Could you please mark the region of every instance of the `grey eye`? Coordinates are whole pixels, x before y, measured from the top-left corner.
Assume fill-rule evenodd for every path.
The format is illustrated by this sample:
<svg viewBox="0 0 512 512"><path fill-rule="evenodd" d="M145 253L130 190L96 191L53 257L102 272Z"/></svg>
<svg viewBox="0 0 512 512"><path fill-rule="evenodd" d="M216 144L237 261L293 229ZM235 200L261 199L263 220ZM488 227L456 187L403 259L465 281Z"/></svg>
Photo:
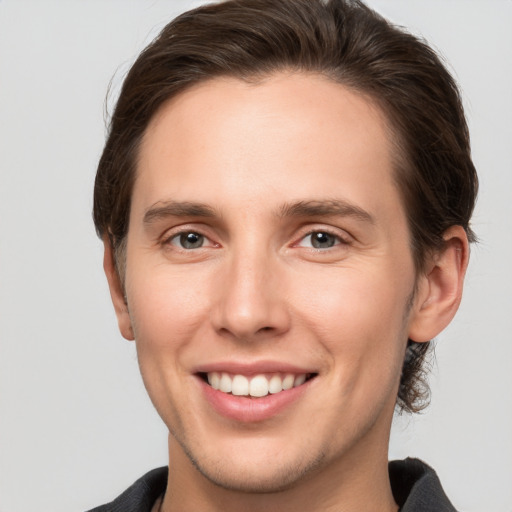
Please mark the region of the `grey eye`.
<svg viewBox="0 0 512 512"><path fill-rule="evenodd" d="M179 241L179 245L185 249L194 249L202 247L204 243L204 236L197 233L191 232L183 233L178 236Z"/></svg>
<svg viewBox="0 0 512 512"><path fill-rule="evenodd" d="M313 248L319 249L323 249L332 247L337 244L338 237L329 233L323 232L314 232L309 235L311 240L311 244Z"/></svg>

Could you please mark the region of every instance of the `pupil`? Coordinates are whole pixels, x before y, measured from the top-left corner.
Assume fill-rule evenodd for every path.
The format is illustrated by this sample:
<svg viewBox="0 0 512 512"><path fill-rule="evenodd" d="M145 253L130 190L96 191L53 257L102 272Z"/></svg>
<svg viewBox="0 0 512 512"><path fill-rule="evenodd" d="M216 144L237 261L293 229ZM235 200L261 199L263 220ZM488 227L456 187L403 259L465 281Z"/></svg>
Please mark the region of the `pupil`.
<svg viewBox="0 0 512 512"><path fill-rule="evenodd" d="M313 247L318 248L328 248L334 246L335 242L334 237L328 233L318 232L313 234L312 239L312 243Z"/></svg>
<svg viewBox="0 0 512 512"><path fill-rule="evenodd" d="M196 233L188 233L180 235L180 242L183 247L187 249L192 249L197 248L202 246L203 240L203 236Z"/></svg>

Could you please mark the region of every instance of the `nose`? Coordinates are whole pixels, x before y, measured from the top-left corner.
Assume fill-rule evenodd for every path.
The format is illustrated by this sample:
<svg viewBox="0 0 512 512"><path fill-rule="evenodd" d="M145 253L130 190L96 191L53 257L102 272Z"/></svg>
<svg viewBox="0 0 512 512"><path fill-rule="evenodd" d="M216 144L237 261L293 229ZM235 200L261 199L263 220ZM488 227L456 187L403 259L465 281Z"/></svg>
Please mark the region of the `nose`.
<svg viewBox="0 0 512 512"><path fill-rule="evenodd" d="M238 254L232 254L225 263L223 270L219 276L219 287L215 304L212 311L212 320L216 331L222 335L231 337L240 341L252 341L277 337L285 333L290 327L290 309L286 299L284 272L279 267L276 257L263 251L259 255L254 252L245 251Z"/></svg>

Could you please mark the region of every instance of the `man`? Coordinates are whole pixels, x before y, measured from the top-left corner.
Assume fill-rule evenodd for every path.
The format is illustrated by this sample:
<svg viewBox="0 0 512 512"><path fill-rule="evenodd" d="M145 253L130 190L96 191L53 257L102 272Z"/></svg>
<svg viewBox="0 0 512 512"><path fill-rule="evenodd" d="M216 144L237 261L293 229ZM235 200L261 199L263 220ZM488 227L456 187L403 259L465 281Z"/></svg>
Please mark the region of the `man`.
<svg viewBox="0 0 512 512"><path fill-rule="evenodd" d="M414 413L424 406L428 392L422 366L430 341L451 321L458 307L473 234L469 225L478 183L469 150L469 138L457 88L436 55L426 44L395 28L360 2L339 0L246 0L224 2L188 12L171 22L137 60L124 82L96 178L94 212L96 228L105 245L104 265L122 336L136 342L142 376L151 399L169 430L169 467L148 473L112 503L94 510L173 511L289 510L336 511L454 510L432 469L417 460L387 463L388 439L395 406Z"/></svg>

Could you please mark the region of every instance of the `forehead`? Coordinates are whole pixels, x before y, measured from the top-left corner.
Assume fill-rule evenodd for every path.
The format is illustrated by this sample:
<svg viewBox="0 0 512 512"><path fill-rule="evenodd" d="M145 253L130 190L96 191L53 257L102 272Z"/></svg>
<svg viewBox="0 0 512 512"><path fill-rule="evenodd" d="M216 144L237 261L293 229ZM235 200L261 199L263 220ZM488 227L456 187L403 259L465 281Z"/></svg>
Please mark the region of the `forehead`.
<svg viewBox="0 0 512 512"><path fill-rule="evenodd" d="M216 78L188 89L163 105L147 127L140 150L133 203L143 209L163 199L191 200L229 207L269 202L280 197L283 201L334 196L364 203L366 208L379 210L383 192L391 195L392 202L398 199L394 183L390 138L385 116L378 106L368 98L326 78L316 75L282 73L253 84L231 78ZM375 194L376 186L381 195Z"/></svg>

